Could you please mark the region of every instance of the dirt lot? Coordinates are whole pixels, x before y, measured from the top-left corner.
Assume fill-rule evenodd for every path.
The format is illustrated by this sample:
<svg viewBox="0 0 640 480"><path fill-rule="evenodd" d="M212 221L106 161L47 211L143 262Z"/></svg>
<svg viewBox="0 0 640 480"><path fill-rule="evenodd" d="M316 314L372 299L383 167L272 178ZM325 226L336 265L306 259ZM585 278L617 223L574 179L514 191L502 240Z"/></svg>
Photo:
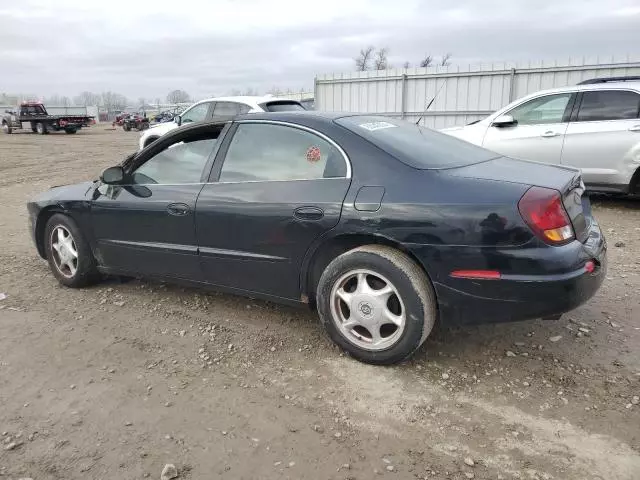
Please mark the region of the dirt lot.
<svg viewBox="0 0 640 480"><path fill-rule="evenodd" d="M440 327L411 362L391 368L367 367L343 355L327 340L313 313L252 300L136 280L125 283L111 281L83 291L60 288L30 243L25 203L31 195L53 185L90 179L134 149L139 135L96 127L73 136L19 134L0 137L0 292L7 294L0 307L0 479L126 479L159 478L164 464L175 463L181 479L374 479L640 479L640 213L640 201L596 199L594 211L609 239L610 272L602 289L591 302L557 321L536 321L455 329Z"/></svg>

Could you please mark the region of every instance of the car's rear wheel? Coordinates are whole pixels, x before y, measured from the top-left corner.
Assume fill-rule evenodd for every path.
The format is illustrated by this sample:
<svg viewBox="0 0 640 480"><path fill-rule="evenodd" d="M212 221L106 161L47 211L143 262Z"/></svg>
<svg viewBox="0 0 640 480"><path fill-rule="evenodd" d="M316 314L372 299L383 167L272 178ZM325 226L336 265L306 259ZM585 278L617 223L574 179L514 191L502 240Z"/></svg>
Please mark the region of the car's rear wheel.
<svg viewBox="0 0 640 480"><path fill-rule="evenodd" d="M46 125L42 122L38 122L37 124L36 122L36 132L41 135L43 135L47 133L47 129Z"/></svg>
<svg viewBox="0 0 640 480"><path fill-rule="evenodd" d="M325 269L318 284L316 299L321 320L331 338L341 347L358 360L374 364L392 364L404 360L419 348L433 328L437 313L435 294L426 274L405 254L393 248L377 245L369 245L354 249L335 258Z"/></svg>
<svg viewBox="0 0 640 480"><path fill-rule="evenodd" d="M131 130L131 126L127 123L124 123L123 126L123 130L128 132L129 131Z"/></svg>
<svg viewBox="0 0 640 480"><path fill-rule="evenodd" d="M47 257L52 272L61 284L74 288L83 287L95 282L99 277L95 261L89 246L80 230L71 218L62 214L55 214L49 220L45 229L44 238Z"/></svg>
<svg viewBox="0 0 640 480"><path fill-rule="evenodd" d="M66 134L75 134L77 131L77 129L75 128L66 128L65 131Z"/></svg>

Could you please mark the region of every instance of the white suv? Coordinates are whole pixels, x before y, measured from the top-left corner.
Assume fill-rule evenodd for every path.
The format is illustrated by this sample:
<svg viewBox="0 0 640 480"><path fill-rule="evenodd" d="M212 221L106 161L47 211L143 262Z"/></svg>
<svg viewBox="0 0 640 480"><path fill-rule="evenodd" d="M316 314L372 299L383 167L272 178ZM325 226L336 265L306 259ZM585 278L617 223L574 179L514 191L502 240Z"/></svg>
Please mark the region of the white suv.
<svg viewBox="0 0 640 480"><path fill-rule="evenodd" d="M226 120L241 114L274 111L306 110L298 101L283 99L268 95L266 96L242 96L210 98L196 103L191 106L180 115L175 117L173 122L161 123L143 131L139 140L139 149L141 150L160 137L181 125L191 122L213 121L218 119Z"/></svg>
<svg viewBox="0 0 640 480"><path fill-rule="evenodd" d="M549 163L561 164L580 168L587 188L593 191L624 193L640 193L640 77L616 77L588 80L574 86L541 91L517 100L486 118L463 127L447 128L443 132L508 156Z"/></svg>

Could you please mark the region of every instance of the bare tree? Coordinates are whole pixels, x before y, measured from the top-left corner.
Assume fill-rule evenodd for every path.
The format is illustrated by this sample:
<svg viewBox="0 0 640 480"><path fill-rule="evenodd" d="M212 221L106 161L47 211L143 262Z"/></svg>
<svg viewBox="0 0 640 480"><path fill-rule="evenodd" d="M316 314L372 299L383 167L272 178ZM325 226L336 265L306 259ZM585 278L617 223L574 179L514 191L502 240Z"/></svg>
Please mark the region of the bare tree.
<svg viewBox="0 0 640 480"><path fill-rule="evenodd" d="M183 90L177 89L170 92L167 96L167 102L174 104L177 103L186 103L190 101L190 97L188 93Z"/></svg>
<svg viewBox="0 0 640 480"><path fill-rule="evenodd" d="M19 97L15 95L5 93L1 93L0 96L0 104L13 106L18 104L19 98Z"/></svg>
<svg viewBox="0 0 640 480"><path fill-rule="evenodd" d="M447 53L442 56L439 66L446 66L450 65L450 63L449 61L452 55L450 54L452 53Z"/></svg>
<svg viewBox="0 0 640 480"><path fill-rule="evenodd" d="M356 64L356 69L359 71L365 71L369 69L369 64L373 56L374 52L374 46L369 46L361 50L358 57L354 59Z"/></svg>
<svg viewBox="0 0 640 480"><path fill-rule="evenodd" d="M410 68L411 65L409 61L405 61L403 65L403 68L406 69Z"/></svg>
<svg viewBox="0 0 640 480"><path fill-rule="evenodd" d="M60 105L65 107L69 107L71 104L72 103L70 98L66 96L62 96L60 100Z"/></svg>
<svg viewBox="0 0 640 480"><path fill-rule="evenodd" d="M48 97L44 98L43 103L47 105L54 106L61 106L62 104L61 98L59 94L55 94Z"/></svg>
<svg viewBox="0 0 640 480"><path fill-rule="evenodd" d="M82 106L95 106L100 104L101 96L97 94L87 91L82 91L78 96L74 97L73 101L75 105Z"/></svg>
<svg viewBox="0 0 640 480"><path fill-rule="evenodd" d="M387 56L388 52L388 48L384 47L379 49L375 56L374 63L374 68L377 70L385 70L389 68L388 60Z"/></svg>
<svg viewBox="0 0 640 480"><path fill-rule="evenodd" d="M123 95L109 91L102 93L102 105L110 112L116 110L122 110L127 107L128 102L127 98Z"/></svg>
<svg viewBox="0 0 640 480"><path fill-rule="evenodd" d="M429 67L433 62L433 56L431 55L425 55L425 57L421 60L420 65L420 67L424 67L422 68Z"/></svg>
<svg viewBox="0 0 640 480"><path fill-rule="evenodd" d="M249 88L245 89L242 95L249 96L254 96L258 95L258 94L257 90L252 87L247 87Z"/></svg>

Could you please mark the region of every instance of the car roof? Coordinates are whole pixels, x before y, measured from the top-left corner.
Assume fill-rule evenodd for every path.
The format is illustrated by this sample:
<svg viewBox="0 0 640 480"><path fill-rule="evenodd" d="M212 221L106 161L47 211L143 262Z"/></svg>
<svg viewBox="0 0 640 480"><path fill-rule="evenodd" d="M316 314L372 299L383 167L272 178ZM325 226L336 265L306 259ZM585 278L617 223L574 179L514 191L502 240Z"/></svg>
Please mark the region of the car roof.
<svg viewBox="0 0 640 480"><path fill-rule="evenodd" d="M194 103L194 105L205 102L220 101L233 102L242 103L250 105L257 105L268 102L281 101L300 103L296 100L293 100L285 98L282 98L271 95L264 95L262 96L236 96L214 97L205 99Z"/></svg>
<svg viewBox="0 0 640 480"><path fill-rule="evenodd" d="M541 94L545 94L569 92L591 91L596 90L611 90L615 89L626 90L633 90L640 91L640 81L632 81L614 81L599 83L581 84L571 85L536 91L530 95L533 96L537 96Z"/></svg>
<svg viewBox="0 0 640 480"><path fill-rule="evenodd" d="M304 119L313 119L317 120L322 119L332 121L341 117L358 115L358 114L346 112L333 112L310 110L298 110L294 111L268 112L249 113L237 116L234 120L267 120L290 121L294 122L303 120ZM361 114L367 116L373 116L376 114Z"/></svg>

